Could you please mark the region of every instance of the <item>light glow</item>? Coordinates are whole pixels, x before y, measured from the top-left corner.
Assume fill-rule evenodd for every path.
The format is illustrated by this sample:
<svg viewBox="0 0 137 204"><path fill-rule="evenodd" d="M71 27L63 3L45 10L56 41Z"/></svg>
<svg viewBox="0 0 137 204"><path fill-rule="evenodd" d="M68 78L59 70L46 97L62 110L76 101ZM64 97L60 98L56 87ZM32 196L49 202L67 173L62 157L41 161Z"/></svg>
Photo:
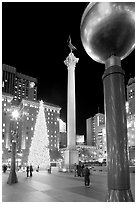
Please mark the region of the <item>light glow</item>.
<svg viewBox="0 0 137 204"><path fill-rule="evenodd" d="M12 118L16 119L16 121L19 117L19 111L17 110L13 110L12 113Z"/></svg>

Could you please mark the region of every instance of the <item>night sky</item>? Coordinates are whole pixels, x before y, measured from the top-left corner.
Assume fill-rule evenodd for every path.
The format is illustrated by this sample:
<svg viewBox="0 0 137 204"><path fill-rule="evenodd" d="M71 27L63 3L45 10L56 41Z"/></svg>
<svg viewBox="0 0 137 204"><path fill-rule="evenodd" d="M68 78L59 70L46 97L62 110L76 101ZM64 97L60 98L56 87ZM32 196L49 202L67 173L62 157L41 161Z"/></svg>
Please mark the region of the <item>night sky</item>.
<svg viewBox="0 0 137 204"><path fill-rule="evenodd" d="M45 2L39 3L35 2L27 3L12 3L2 3L2 63L7 64L16 68L18 72L37 78L38 82L38 100L42 99L43 100L58 105L62 108L60 118L67 123L67 68L64 62L70 51L68 47L68 39L70 34L72 43L77 49L74 53L77 58L79 58L79 61L76 65L75 75L76 91L76 128L77 134L86 134L86 119L95 115L98 111L104 114L104 104L103 89L102 76L105 70L105 66L92 60L86 53L81 42L80 33L80 24L82 15L88 3L86 2ZM133 51L127 58L122 61L122 67L125 71L125 85L127 85L129 78L135 76L135 51Z"/></svg>

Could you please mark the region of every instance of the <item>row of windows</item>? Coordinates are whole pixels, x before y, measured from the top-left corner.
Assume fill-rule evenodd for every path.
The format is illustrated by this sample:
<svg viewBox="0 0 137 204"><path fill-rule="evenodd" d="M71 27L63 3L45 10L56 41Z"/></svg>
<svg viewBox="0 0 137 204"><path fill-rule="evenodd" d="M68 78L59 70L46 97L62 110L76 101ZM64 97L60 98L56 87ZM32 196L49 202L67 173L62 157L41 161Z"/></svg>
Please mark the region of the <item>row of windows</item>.
<svg viewBox="0 0 137 204"><path fill-rule="evenodd" d="M11 101L11 99L3 98L2 97L2 101L4 101L10 103Z"/></svg>
<svg viewBox="0 0 137 204"><path fill-rule="evenodd" d="M51 112L55 112L59 113L59 110L55 111L57 110L54 110L46 108L45 110L49 111L48 110ZM38 106L29 105L31 106L29 107L33 107L38 108ZM53 113L49 113L48 111L48 115L54 116L53 115ZM2 98L2 101L6 101L6 99ZM5 108L7 104L8 103L4 103ZM20 95L22 94L18 93L19 97L20 97ZM8 102L11 102L11 100L8 100ZM24 104L24 106L27 106L27 104ZM16 98L18 97L16 96L15 96ZM23 94L24 94L24 93L23 92Z"/></svg>
<svg viewBox="0 0 137 204"><path fill-rule="evenodd" d="M134 96L134 90L130 90L129 94L128 92L128 97L131 98L135 97Z"/></svg>
<svg viewBox="0 0 137 204"><path fill-rule="evenodd" d="M55 110L47 108L45 108L45 112L46 111L55 112L54 113L56 112L59 113L60 111L59 110ZM33 105L25 103L24 106L34 107L35 108L39 108L39 106L35 105ZM50 113L48 112L48 116L49 115L51 114L53 117L53 113Z"/></svg>

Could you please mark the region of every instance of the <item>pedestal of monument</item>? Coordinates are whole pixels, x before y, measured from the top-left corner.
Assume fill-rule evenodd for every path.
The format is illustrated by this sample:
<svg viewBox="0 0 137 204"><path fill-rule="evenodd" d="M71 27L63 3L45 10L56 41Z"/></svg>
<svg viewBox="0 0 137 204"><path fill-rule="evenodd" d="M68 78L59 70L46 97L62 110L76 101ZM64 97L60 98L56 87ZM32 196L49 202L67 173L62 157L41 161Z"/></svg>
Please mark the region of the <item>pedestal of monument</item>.
<svg viewBox="0 0 137 204"><path fill-rule="evenodd" d="M78 152L76 148L67 148L64 152L64 166L68 172L70 172L74 169L74 165L75 163L78 164Z"/></svg>

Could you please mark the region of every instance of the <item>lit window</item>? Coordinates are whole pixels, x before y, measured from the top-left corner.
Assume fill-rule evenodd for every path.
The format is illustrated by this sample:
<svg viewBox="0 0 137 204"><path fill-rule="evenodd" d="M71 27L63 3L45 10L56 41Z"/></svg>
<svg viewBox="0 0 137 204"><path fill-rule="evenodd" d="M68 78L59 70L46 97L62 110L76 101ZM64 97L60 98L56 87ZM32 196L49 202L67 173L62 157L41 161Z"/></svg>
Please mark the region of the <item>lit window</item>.
<svg viewBox="0 0 137 204"><path fill-rule="evenodd" d="M33 127L31 127L31 130L33 130Z"/></svg>
<svg viewBox="0 0 137 204"><path fill-rule="evenodd" d="M5 129L3 129L2 132L5 132Z"/></svg>
<svg viewBox="0 0 137 204"><path fill-rule="evenodd" d="M48 122L49 124L49 121Z"/></svg>
<svg viewBox="0 0 137 204"><path fill-rule="evenodd" d="M27 117L27 120L29 120L29 117Z"/></svg>
<svg viewBox="0 0 137 204"><path fill-rule="evenodd" d="M28 137L25 138L28 139Z"/></svg>
<svg viewBox="0 0 137 204"><path fill-rule="evenodd" d="M54 123L57 124L57 122Z"/></svg>
<svg viewBox="0 0 137 204"><path fill-rule="evenodd" d="M53 135L50 136L53 137Z"/></svg>
<svg viewBox="0 0 137 204"><path fill-rule="evenodd" d="M34 119L35 118L32 118L32 122Z"/></svg>
<svg viewBox="0 0 137 204"><path fill-rule="evenodd" d="M56 144L53 146L56 147Z"/></svg>
<svg viewBox="0 0 137 204"><path fill-rule="evenodd" d="M47 118L50 119L50 117Z"/></svg>
<svg viewBox="0 0 137 204"><path fill-rule="evenodd" d="M4 103L4 106L6 106L6 103Z"/></svg>
<svg viewBox="0 0 137 204"><path fill-rule="evenodd" d="M56 134L56 131L55 132Z"/></svg>
<svg viewBox="0 0 137 204"><path fill-rule="evenodd" d="M5 123L3 123L3 127L5 127Z"/></svg>
<svg viewBox="0 0 137 204"><path fill-rule="evenodd" d="M53 136L56 137L56 136L57 135Z"/></svg>
<svg viewBox="0 0 137 204"><path fill-rule="evenodd" d="M49 111L48 114L49 115L50 115Z"/></svg>

